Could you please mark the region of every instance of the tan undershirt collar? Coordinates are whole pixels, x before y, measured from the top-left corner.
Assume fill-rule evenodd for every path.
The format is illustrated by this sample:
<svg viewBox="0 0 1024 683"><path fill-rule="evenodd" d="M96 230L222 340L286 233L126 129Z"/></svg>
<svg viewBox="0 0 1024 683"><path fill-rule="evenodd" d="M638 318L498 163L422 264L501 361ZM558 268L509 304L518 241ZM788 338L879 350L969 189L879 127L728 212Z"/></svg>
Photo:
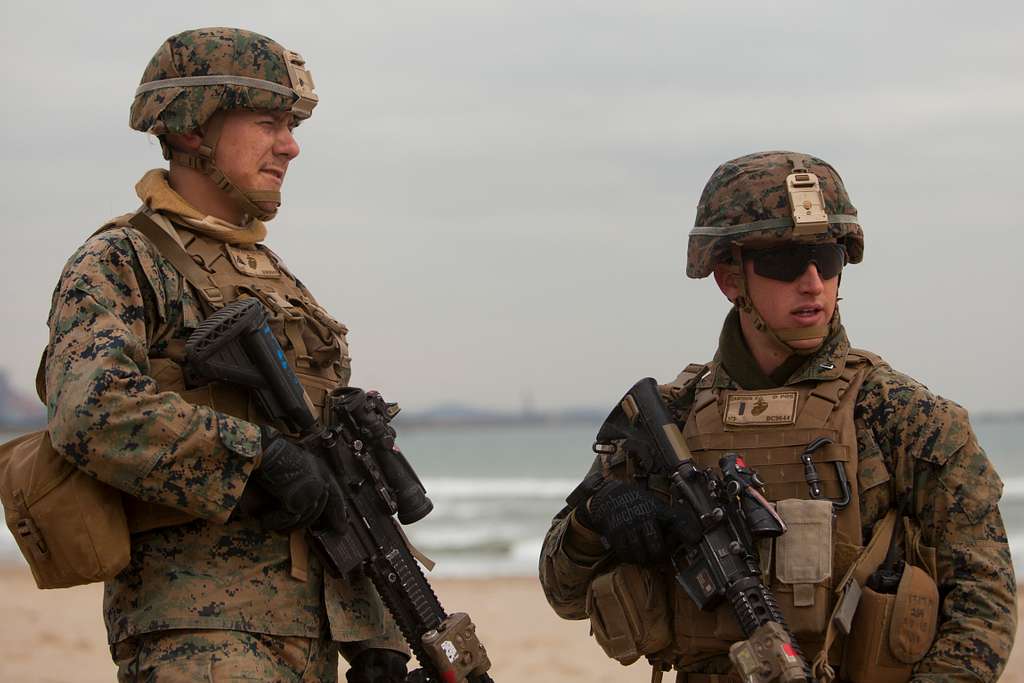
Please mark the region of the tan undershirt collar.
<svg viewBox="0 0 1024 683"><path fill-rule="evenodd" d="M146 206L153 210L172 215L178 218L192 230L212 238L232 244L254 244L266 239L267 231L265 223L256 219L251 219L246 226L238 226L212 216L204 215L190 204L168 184L168 172L163 169L154 169L147 172L135 186L137 194Z"/></svg>

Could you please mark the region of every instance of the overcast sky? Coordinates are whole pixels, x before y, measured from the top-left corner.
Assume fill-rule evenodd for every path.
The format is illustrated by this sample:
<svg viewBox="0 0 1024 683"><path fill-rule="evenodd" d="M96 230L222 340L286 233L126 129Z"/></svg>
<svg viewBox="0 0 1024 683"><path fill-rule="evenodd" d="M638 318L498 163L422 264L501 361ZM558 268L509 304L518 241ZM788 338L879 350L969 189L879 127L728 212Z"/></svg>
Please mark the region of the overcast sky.
<svg viewBox="0 0 1024 683"><path fill-rule="evenodd" d="M710 359L728 303L710 280L686 280L683 269L686 238L702 186L719 162L758 150L791 148L830 160L844 177L866 233L866 257L843 277L841 310L852 340L972 410L1023 410L1022 310L1024 58L1024 5L1018 2L496 2L375 2L3 3L0 39L6 58L0 176L6 259L0 313L6 324L2 363L19 387L31 387L52 290L66 257L106 218L135 209L134 181L162 162L156 142L126 127L132 95L148 59L167 36L188 28L221 24L252 28L305 55L321 102L298 134L303 154L292 164L268 242L351 332L355 385L378 388L411 409L457 400L491 407L609 405L640 376L670 379L687 363Z"/></svg>

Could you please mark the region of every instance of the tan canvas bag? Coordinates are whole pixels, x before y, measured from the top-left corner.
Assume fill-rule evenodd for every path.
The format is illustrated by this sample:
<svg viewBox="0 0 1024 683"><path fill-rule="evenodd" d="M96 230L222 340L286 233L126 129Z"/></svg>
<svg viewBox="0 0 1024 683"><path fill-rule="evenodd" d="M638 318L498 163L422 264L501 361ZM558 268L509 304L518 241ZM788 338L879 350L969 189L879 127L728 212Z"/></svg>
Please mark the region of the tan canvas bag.
<svg viewBox="0 0 1024 683"><path fill-rule="evenodd" d="M129 562L130 552L129 530L120 491L90 477L55 451L45 429L21 436L0 446L0 499L3 503L6 523L30 567L38 588L60 588L108 580L119 573Z"/></svg>

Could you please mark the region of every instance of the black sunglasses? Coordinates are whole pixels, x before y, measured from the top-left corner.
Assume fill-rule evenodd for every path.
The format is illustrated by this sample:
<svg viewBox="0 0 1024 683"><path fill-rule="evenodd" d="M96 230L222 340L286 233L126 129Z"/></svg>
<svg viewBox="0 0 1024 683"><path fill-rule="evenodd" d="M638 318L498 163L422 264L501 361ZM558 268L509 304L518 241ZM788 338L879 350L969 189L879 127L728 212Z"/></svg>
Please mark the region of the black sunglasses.
<svg viewBox="0 0 1024 683"><path fill-rule="evenodd" d="M801 276L812 261L816 266L820 277L826 281L840 274L847 260L846 247L837 243L811 244L795 244L791 243L783 246L761 249L743 249L743 259L752 262L755 273L763 277L786 282L792 282Z"/></svg>

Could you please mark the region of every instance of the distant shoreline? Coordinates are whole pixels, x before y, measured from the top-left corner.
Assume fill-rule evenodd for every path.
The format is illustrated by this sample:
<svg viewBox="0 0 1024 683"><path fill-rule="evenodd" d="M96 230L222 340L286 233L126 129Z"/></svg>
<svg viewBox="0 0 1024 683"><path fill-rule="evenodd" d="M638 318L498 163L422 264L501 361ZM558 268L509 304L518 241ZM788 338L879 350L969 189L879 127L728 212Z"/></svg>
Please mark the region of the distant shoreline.
<svg viewBox="0 0 1024 683"><path fill-rule="evenodd" d="M476 428L554 426L560 426L570 424L599 425L605 416L596 414L592 415L568 415L558 414L512 415L452 416L429 416L403 415L396 418L394 424L400 430L415 429Z"/></svg>
<svg viewBox="0 0 1024 683"><path fill-rule="evenodd" d="M477 411L469 408L456 411L436 413L430 410L425 414L412 413L399 415L395 420L395 426L402 430L466 428L487 428L553 426L576 424L596 426L603 421L607 411L582 409L544 413L506 413ZM981 412L970 415L974 424L1003 424L1024 422L1024 411L1009 412ZM45 428L46 422L37 420L7 421L0 419L0 435L14 435L31 432Z"/></svg>
<svg viewBox="0 0 1024 683"><path fill-rule="evenodd" d="M976 423L1005 423L1024 422L1024 411L1017 411L1015 412L980 412L976 414L971 414L970 419Z"/></svg>

